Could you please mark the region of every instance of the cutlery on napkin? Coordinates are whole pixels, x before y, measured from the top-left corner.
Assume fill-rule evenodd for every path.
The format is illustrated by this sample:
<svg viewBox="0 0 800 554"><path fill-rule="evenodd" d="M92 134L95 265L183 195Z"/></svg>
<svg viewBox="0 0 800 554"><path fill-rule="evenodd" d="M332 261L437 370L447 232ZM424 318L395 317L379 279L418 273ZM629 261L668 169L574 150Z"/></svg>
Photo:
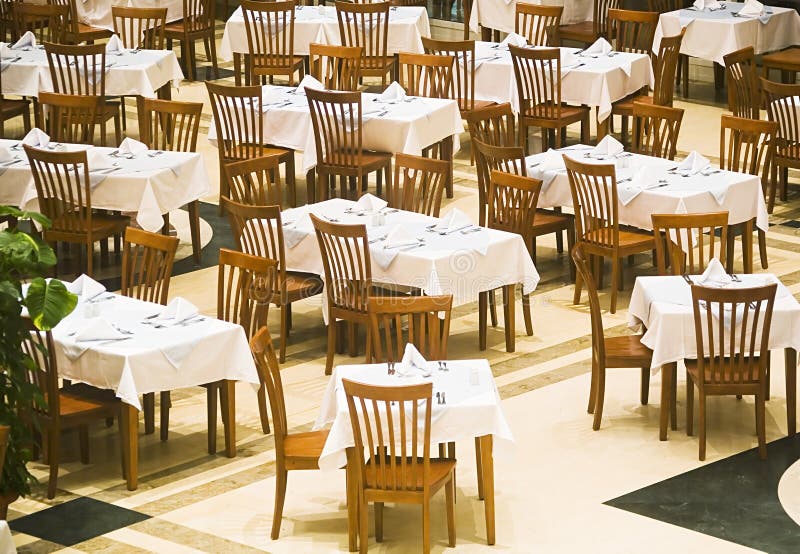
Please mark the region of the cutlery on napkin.
<svg viewBox="0 0 800 554"><path fill-rule="evenodd" d="M105 341L109 341L125 339L130 335L123 333L110 323L101 317L95 317L87 320L82 328L76 332L73 338L74 342Z"/></svg>
<svg viewBox="0 0 800 554"><path fill-rule="evenodd" d="M84 274L83 274L70 283L66 283L65 286L68 291L79 296L79 299L83 301L87 301L107 291L106 287L92 278Z"/></svg>
<svg viewBox="0 0 800 554"><path fill-rule="evenodd" d="M198 308L193 304L187 300L181 297L177 297L168 304L167 306L154 320L158 322L170 322L174 324L179 324L197 316L199 312Z"/></svg>
<svg viewBox="0 0 800 554"><path fill-rule="evenodd" d="M406 92L400 84L394 81L378 96L378 101L382 102L393 103L404 101L406 98Z"/></svg>
<svg viewBox="0 0 800 554"><path fill-rule="evenodd" d="M387 234L382 244L373 243L370 253L371 258L377 265L383 269L387 269L398 255L402 251L420 246L425 243L411 235L402 225L395 225Z"/></svg>
<svg viewBox="0 0 800 554"><path fill-rule="evenodd" d="M38 128L33 128L24 137L21 142L26 145L35 147L46 148L50 142L50 137L45 132Z"/></svg>

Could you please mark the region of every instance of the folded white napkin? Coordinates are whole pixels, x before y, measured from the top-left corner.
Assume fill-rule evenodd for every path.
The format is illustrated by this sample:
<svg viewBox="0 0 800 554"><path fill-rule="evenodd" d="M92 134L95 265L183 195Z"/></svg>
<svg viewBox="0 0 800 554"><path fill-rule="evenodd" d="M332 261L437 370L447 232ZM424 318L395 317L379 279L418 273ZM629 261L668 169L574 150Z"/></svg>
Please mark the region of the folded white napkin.
<svg viewBox="0 0 800 554"><path fill-rule="evenodd" d="M606 55L613 51L613 47L606 39L601 37L595 41L592 45L585 49L582 53L582 55L587 55L591 56L598 55Z"/></svg>
<svg viewBox="0 0 800 554"><path fill-rule="evenodd" d="M693 5L696 9L701 10L713 9L717 9L721 7L717 0L695 0Z"/></svg>
<svg viewBox="0 0 800 554"><path fill-rule="evenodd" d="M438 232L442 232L449 234L473 225L472 220L464 212L457 208L453 208L444 216L434 229Z"/></svg>
<svg viewBox="0 0 800 554"><path fill-rule="evenodd" d="M197 307L187 300L181 297L177 297L167 305L167 307L155 319L159 321L171 321L176 324L198 315L199 311Z"/></svg>
<svg viewBox="0 0 800 554"><path fill-rule="evenodd" d="M396 369L397 373L402 376L411 376L415 375L430 376L432 372L428 367L428 362L416 348L413 344L407 342L403 357L399 365Z"/></svg>
<svg viewBox="0 0 800 554"><path fill-rule="evenodd" d="M402 86L395 81L390 84L378 97L380 101L385 102L396 102L403 101L406 97L406 93Z"/></svg>
<svg viewBox="0 0 800 554"><path fill-rule="evenodd" d="M303 221L310 221L308 215L308 210L306 206L295 208L282 213L282 219L284 242L284 246L289 249L293 248L310 234L298 229L298 225Z"/></svg>
<svg viewBox="0 0 800 554"><path fill-rule="evenodd" d="M90 172L113 168L113 163L109 156L104 151L93 148L87 151L87 161Z"/></svg>
<svg viewBox="0 0 800 554"><path fill-rule="evenodd" d="M43 148L47 147L50 141L50 137L45 132L38 128L33 128L24 137L21 142L26 145L35 147L39 147Z"/></svg>
<svg viewBox="0 0 800 554"><path fill-rule="evenodd" d="M591 151L590 153L592 157L603 157L614 156L623 152L624 152L624 146L616 139L611 135L606 135Z"/></svg>
<svg viewBox="0 0 800 554"><path fill-rule="evenodd" d="M366 193L359 198L356 204L359 208L368 212L376 212L384 208L388 205L388 202L380 198L375 196L370 193Z"/></svg>
<svg viewBox="0 0 800 554"><path fill-rule="evenodd" d="M314 90L326 90L323 84L311 75L305 75L299 84L296 90L298 92L304 93L306 88Z"/></svg>
<svg viewBox="0 0 800 554"><path fill-rule="evenodd" d="M0 163L7 162L13 159L15 157L9 149L9 148L4 145L0 145Z"/></svg>
<svg viewBox="0 0 800 554"><path fill-rule="evenodd" d="M622 205L626 206L642 192L657 182L652 170L646 167L640 167L630 180L625 183L618 183L617 190L619 200Z"/></svg>
<svg viewBox="0 0 800 554"><path fill-rule="evenodd" d="M134 139L128 137L123 140L118 149L119 154L127 155L128 154L133 155L134 157L144 153L148 151L148 147L143 143Z"/></svg>
<svg viewBox="0 0 800 554"><path fill-rule="evenodd" d="M388 232L386 237L382 243L377 243L380 247L374 247L370 250L371 258L377 265L383 269L387 269L402 250L420 244L418 240L412 235L401 225L397 225Z"/></svg>
<svg viewBox="0 0 800 554"><path fill-rule="evenodd" d="M87 320L80 330L75 334L74 338L75 342L110 340L116 340L128 337L115 328L111 323L100 317L96 317Z"/></svg>
<svg viewBox="0 0 800 554"><path fill-rule="evenodd" d="M732 282L732 278L725 270L719 260L715 256L709 263L706 269L697 281L700 284L704 286L715 287L719 287L728 285Z"/></svg>
<svg viewBox="0 0 800 554"><path fill-rule="evenodd" d="M693 175L707 168L710 164L709 160L696 151L692 151L683 161L676 166L676 170L680 173L684 174Z"/></svg>
<svg viewBox="0 0 800 554"><path fill-rule="evenodd" d="M542 191L546 190L555 178L559 171L565 170L565 167L562 153L549 148L548 151L538 157L535 165L527 167L529 176L542 180Z"/></svg>
<svg viewBox="0 0 800 554"><path fill-rule="evenodd" d="M106 45L105 50L107 54L120 52L124 51L124 45L118 35L114 34L109 40Z"/></svg>
<svg viewBox="0 0 800 554"><path fill-rule="evenodd" d="M26 31L19 40L16 41L11 48L14 49L28 48L32 48L37 45L37 41L35 35L30 31Z"/></svg>
<svg viewBox="0 0 800 554"><path fill-rule="evenodd" d="M519 47L525 47L528 43L526 38L516 33L511 32L500 44L507 45L511 45Z"/></svg>
<svg viewBox="0 0 800 554"><path fill-rule="evenodd" d="M68 291L79 296L81 300L88 300L101 294L107 290L105 286L86 275L82 274L72 282L64 285Z"/></svg>
<svg viewBox="0 0 800 554"><path fill-rule="evenodd" d="M754 17L758 17L763 13L764 9L764 5L757 0L747 0L741 10L738 12L740 16Z"/></svg>

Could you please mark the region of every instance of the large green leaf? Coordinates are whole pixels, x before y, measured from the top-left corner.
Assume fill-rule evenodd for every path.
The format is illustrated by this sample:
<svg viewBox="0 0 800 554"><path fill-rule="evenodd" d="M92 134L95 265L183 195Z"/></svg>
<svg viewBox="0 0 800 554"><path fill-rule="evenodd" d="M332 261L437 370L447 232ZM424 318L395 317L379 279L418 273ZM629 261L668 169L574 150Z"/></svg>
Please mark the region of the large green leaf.
<svg viewBox="0 0 800 554"><path fill-rule="evenodd" d="M38 328L44 330L52 329L67 315L77 306L77 296L69 292L61 281L55 280L46 281L42 278L36 278L30 284L24 301L34 325Z"/></svg>
<svg viewBox="0 0 800 554"><path fill-rule="evenodd" d="M49 228L51 224L50 219L38 212L24 211L12 206L0 206L0 216L5 215L11 216L19 220L31 220L43 227Z"/></svg>

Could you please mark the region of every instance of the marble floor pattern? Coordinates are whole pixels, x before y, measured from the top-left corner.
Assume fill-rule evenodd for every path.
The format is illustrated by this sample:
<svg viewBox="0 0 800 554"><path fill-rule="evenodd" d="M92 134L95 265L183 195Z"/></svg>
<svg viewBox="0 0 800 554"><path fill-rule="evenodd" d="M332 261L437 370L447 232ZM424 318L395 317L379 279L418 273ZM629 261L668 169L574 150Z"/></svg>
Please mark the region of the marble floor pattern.
<svg viewBox="0 0 800 554"><path fill-rule="evenodd" d="M677 431L671 431L667 442L658 441L660 375L650 380L650 405L640 406L638 370L610 370L602 429L594 433L587 410L591 339L587 304L573 305L565 255L556 253L554 240L539 240L538 264L542 280L533 296L534 336L517 335L515 353L505 353L502 326L489 331L489 350L478 352L477 302L454 309L449 350L451 358L489 358L516 443L514 450L496 451L497 552L743 552L753 549L771 552L800 551L800 528L793 520L800 511L796 469L777 490L781 475L798 457L800 439L787 439L782 355L772 359L772 398L767 405L768 462L760 462L750 451L756 444L752 399L710 398L707 462L697 461L697 438L685 436L684 378L679 370ZM77 552L338 552L347 550L344 473L292 472L279 541L269 540L275 486L273 437L261 434L255 392L248 384L237 384L237 458L206 455L205 389L174 390L169 440L162 443L156 435L140 435L140 489L128 492L120 475L118 438L114 428L98 427L91 429L89 465L80 464L76 436L65 438L56 499L45 499L46 466L37 462L30 467L42 483L31 496L11 504L9 515L17 548L24 553ZM318 297L295 305L293 330L283 371L289 423L293 430L309 430L317 414L327 379L324 375L325 336ZM171 216L182 242L170 297L184 296L212 316L215 312L216 251L231 243L226 222L216 215L217 188L203 202L205 255L201 267L191 261L185 215ZM725 100L706 80L693 82L692 92L701 100L689 103L677 97L676 105L686 110L679 147L682 156L694 149L715 160L719 152L718 124ZM793 293L800 294L800 201L793 190L789 202L777 204L768 237L770 271L778 274ZM457 489L457 549L461 552L487 552L482 502L478 500L472 443L458 444ZM389 505L385 511L384 543L369 542L372 553L417 551L421 544L420 509ZM455 198L444 202L476 216L478 192L465 134L455 165ZM206 102L199 144L214 185L218 185L217 151L205 139L211 115L203 84L184 82L173 98ZM616 314L603 313L607 334L628 333L626 308L634 276L655 273L648 256L637 256L635 266L625 269L626 288ZM433 552L447 550L444 503L440 495L431 506ZM136 137L135 108L128 103L128 135ZM230 64L222 64L223 80L231 81ZM743 517L741 513L774 514L775 518ZM707 76L707 67L693 67L693 76ZM608 305L608 289L601 291L601 304ZM271 328L277 328L277 311L271 314ZM301 202L305 191L302 180L298 187ZM519 309L517 330L524 329ZM337 355L337 364L352 361ZM449 31L434 27L438 37Z"/></svg>

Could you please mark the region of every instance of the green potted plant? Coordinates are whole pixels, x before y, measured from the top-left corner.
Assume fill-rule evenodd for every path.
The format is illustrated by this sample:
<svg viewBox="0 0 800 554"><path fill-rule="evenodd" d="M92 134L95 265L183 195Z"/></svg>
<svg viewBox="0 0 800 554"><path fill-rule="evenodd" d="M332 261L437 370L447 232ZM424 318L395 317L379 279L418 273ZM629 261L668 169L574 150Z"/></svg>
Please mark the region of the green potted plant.
<svg viewBox="0 0 800 554"><path fill-rule="evenodd" d="M75 308L78 298L68 291L62 282L43 278L56 264L55 252L42 240L13 226L0 232L0 337L0 425L9 427L9 438L0 480L0 519L6 519L8 504L30 492L30 485L37 482L26 466L32 458L32 431L28 415L33 407L46 402L36 386L28 384L25 373L32 368L33 361L22 348L22 341L26 334L25 311L38 329L50 330ZM0 217L33 222L42 227L49 227L50 221L40 213L22 211L12 207L0 206ZM23 296L23 279L30 284Z"/></svg>

